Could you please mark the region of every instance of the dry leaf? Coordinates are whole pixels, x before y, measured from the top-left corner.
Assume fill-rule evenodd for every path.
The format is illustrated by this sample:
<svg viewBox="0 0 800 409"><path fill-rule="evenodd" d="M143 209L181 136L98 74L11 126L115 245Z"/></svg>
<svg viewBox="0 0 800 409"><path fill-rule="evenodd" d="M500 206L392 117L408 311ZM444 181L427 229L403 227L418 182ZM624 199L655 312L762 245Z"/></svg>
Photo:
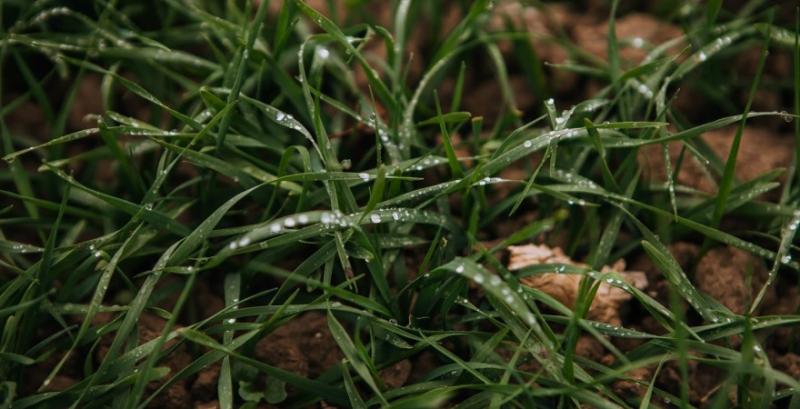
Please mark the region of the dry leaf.
<svg viewBox="0 0 800 409"><path fill-rule="evenodd" d="M574 309L580 282L582 276L577 274L561 274L553 272L539 274L521 279L523 284L541 291L551 296L566 306ZM585 264L575 262L565 255L559 247L551 248L545 245L534 245L509 246L510 256L508 268L514 271L531 265L542 264L565 264L586 267ZM630 294L618 288L605 283L601 283L589 310L587 318L615 325L620 325L619 309L621 304L631 298ZM647 286L647 278L643 272L625 272L625 260L619 260L612 267L605 266L601 271L616 271L628 282L637 288L642 289Z"/></svg>

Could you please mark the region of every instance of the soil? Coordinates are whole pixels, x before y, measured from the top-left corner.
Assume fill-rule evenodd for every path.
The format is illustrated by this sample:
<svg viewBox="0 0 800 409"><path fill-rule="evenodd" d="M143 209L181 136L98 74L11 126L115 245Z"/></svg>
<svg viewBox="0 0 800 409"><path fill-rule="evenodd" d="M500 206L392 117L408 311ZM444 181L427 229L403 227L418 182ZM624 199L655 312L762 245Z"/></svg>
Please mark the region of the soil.
<svg viewBox="0 0 800 409"><path fill-rule="evenodd" d="M698 289L706 293L737 314L743 314L748 309L751 302L767 280L768 272L762 260L742 250L732 247L711 249L699 262L694 277ZM769 287L759 308L764 308L775 302L774 286Z"/></svg>
<svg viewBox="0 0 800 409"><path fill-rule="evenodd" d="M780 168L787 168L790 164L794 147L792 138L766 129L747 127L743 131L737 157L737 164L734 176L741 181L751 180L764 173ZM687 151L684 155L676 181L677 184L686 186L712 195L717 189L717 178L710 175L710 171L693 155ZM665 168L662 145L647 145L640 150L638 160L644 171L645 177L655 182L666 182ZM730 151L736 127L730 127L707 132L700 137L724 163ZM674 171L683 146L678 141L668 144L671 167ZM768 198L775 198L780 189L774 189ZM785 175L778 180L785 180Z"/></svg>
<svg viewBox="0 0 800 409"><path fill-rule="evenodd" d="M703 364L693 360L689 360L687 364L689 377L688 380L683 377L678 366L677 362L672 361L664 366L658 378L658 386L672 393L677 396L680 396L680 385L685 384L692 385L689 389L689 399L692 403L701 407L708 403L709 399L713 394L719 388L725 377L725 372L718 368ZM728 399L730 405L735 405L735 394L729 394Z"/></svg>
<svg viewBox="0 0 800 409"><path fill-rule="evenodd" d="M380 371L379 375L385 386L391 389L398 388L406 384L411 373L412 363L407 359L398 362Z"/></svg>
<svg viewBox="0 0 800 409"><path fill-rule="evenodd" d="M489 30L501 32L510 28L527 31L530 35L530 40L537 57L542 61L551 64L562 64L568 61L568 52L556 39L561 34L568 35L573 21L577 19L566 6L559 4L550 4L534 7L516 2L502 2L496 7L488 25ZM556 94L566 94L574 90L578 83L578 75L573 72L545 67L546 75L551 79L548 84ZM512 52L512 44L507 41L499 41L498 46L507 58ZM482 101L498 101L484 99ZM526 84L525 89L530 87Z"/></svg>
<svg viewBox="0 0 800 409"><path fill-rule="evenodd" d="M650 367L640 367L627 372L626 372L625 376L627 379L615 381L613 385L613 390L621 396L629 397L627 396L643 397L647 390L647 385L652 381L653 369Z"/></svg>
<svg viewBox="0 0 800 409"><path fill-rule="evenodd" d="M768 315L790 315L797 314L800 309L800 289L795 285L783 285L779 282L775 289L777 301L770 306L763 307L763 314ZM782 327L773 329L769 337L770 345L776 352L787 352L792 348L796 348L798 340L800 340L800 334L796 328L786 327Z"/></svg>
<svg viewBox="0 0 800 409"><path fill-rule="evenodd" d="M343 356L331 334L327 322L327 318L320 312L308 312L289 321L258 342L255 351L256 357L267 363L303 376L316 378L326 370L339 362Z"/></svg>
<svg viewBox="0 0 800 409"><path fill-rule="evenodd" d="M87 74L82 77L77 88L74 102L68 117L68 125L71 130L79 130L91 127L96 125L96 121L92 121L89 116L101 114L104 110L101 92L101 84L102 80L100 76L93 74Z"/></svg>
<svg viewBox="0 0 800 409"><path fill-rule="evenodd" d="M788 353L781 355L774 353L770 353L770 362L774 363L776 369L784 372L795 379L800 379L800 355L793 353Z"/></svg>
<svg viewBox="0 0 800 409"><path fill-rule="evenodd" d="M632 13L619 18L616 22L616 35L619 42L621 60L628 65L641 63L654 45L659 45L682 36L683 32L680 28L662 21L648 14L638 13ZM580 47L596 57L605 60L608 55L608 44L607 40L608 24L604 22L599 24L589 24L577 25L574 30L574 35L576 42ZM677 46L670 49L674 54L681 48Z"/></svg>

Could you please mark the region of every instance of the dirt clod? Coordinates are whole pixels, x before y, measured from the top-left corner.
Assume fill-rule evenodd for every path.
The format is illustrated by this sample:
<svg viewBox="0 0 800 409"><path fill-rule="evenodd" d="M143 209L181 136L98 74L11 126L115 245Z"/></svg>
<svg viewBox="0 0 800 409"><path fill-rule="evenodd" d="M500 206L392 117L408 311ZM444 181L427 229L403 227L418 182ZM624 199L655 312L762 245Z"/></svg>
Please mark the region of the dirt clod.
<svg viewBox="0 0 800 409"><path fill-rule="evenodd" d="M638 13L632 13L616 20L616 35L619 41L621 60L639 64L645 58L651 47L682 36L682 30L675 26L657 19L648 14ZM582 24L576 25L574 32L575 41L579 46L600 59L606 59L608 52L607 41L608 21L597 25Z"/></svg>
<svg viewBox="0 0 800 409"><path fill-rule="evenodd" d="M783 355L771 354L770 359L775 368L789 375L795 379L800 381L800 355L793 353L788 353Z"/></svg>
<svg viewBox="0 0 800 409"><path fill-rule="evenodd" d="M529 33L531 43L537 56L541 61L553 64L563 64L569 59L569 53L558 41L559 32L565 32L575 17L569 12L568 8L558 4L548 4L541 7L535 7L516 1L505 1L496 6L488 24L489 31L505 31L509 26ZM578 82L578 77L574 72L558 69L546 70L551 79L550 84L558 94L562 94L574 89ZM498 44L501 51L506 54L511 53L512 45L507 41L500 41Z"/></svg>
<svg viewBox="0 0 800 409"><path fill-rule="evenodd" d="M202 370L197 376L191 387L192 398L196 401L200 401L205 402L213 400L213 398L217 396L217 384L219 377L221 367L219 362L218 362Z"/></svg>
<svg viewBox="0 0 800 409"><path fill-rule="evenodd" d="M735 175L740 181L746 181L778 168L786 168L790 164L793 150L792 139L761 128L747 127L743 132L738 154ZM717 181L695 156L686 150L677 178L676 183L711 194L717 191ZM638 160L649 180L660 183L666 181L665 164L661 145L648 145L639 151ZM729 154L736 130L736 128L726 128L705 133L702 138L724 163ZM671 167L674 170L682 149L681 143L675 142L668 145Z"/></svg>
<svg viewBox="0 0 800 409"><path fill-rule="evenodd" d="M625 375L626 379L618 380L612 385L615 392L624 397L632 396L641 397L646 393L647 385L651 380L654 371L649 367L641 367L628 371Z"/></svg>
<svg viewBox="0 0 800 409"><path fill-rule="evenodd" d="M752 300L766 281L768 272L762 261L758 258L742 250L730 246L711 250L699 261L695 275L695 280L699 289L714 298L736 314L743 314ZM768 305L774 301L774 290L769 288L761 305ZM752 275L752 285L747 285L748 275Z"/></svg>
<svg viewBox="0 0 800 409"><path fill-rule="evenodd" d="M575 353L579 356L595 361L599 361L603 358L604 352L604 347L597 339L589 335L581 335L576 344Z"/></svg>
<svg viewBox="0 0 800 409"><path fill-rule="evenodd" d="M297 374L314 378L341 360L342 355L327 325L327 319L323 314L316 312L308 312L291 320L258 342L255 353L257 358L283 369L293 372Z"/></svg>
<svg viewBox="0 0 800 409"><path fill-rule="evenodd" d="M412 366L410 360L404 359L380 371L380 376L387 387L391 389L398 388L404 385L407 381L411 372Z"/></svg>

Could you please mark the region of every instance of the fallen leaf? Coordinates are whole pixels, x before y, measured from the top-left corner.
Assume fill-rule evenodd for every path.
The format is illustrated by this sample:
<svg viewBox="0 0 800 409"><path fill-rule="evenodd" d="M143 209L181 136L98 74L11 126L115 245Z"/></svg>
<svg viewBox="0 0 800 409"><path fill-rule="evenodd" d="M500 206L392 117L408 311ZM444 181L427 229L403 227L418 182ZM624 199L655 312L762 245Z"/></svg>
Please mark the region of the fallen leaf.
<svg viewBox="0 0 800 409"><path fill-rule="evenodd" d="M548 272L522 278L521 283L530 287L535 288L551 296L569 308L574 308L582 276L577 274L565 274L554 272ZM586 267L588 265L574 261L564 254L560 247L551 248L545 245L530 245L509 246L510 258L508 266L509 270L516 270L533 265L542 264L562 264ZM619 309L621 305L632 297L628 292L605 283L601 283L589 309L587 318L615 325L620 325ZM611 266L604 266L601 271L606 272L613 271L619 273L621 277L636 288L644 289L648 283L645 273L637 271L625 271L625 260L619 260Z"/></svg>

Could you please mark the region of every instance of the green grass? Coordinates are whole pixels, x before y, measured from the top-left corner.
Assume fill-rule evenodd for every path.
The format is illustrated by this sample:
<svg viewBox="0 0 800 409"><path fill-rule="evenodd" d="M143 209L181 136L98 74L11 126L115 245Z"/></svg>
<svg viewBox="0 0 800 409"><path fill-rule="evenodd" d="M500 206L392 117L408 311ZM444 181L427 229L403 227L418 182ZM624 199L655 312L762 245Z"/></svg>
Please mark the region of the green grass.
<svg viewBox="0 0 800 409"><path fill-rule="evenodd" d="M648 57L638 65L626 63L621 51L628 40L609 29L603 59L585 52L560 31L547 41L568 51L567 62L544 60L540 44L506 20L501 31L488 29L499 0L452 1L461 18L448 26L442 2L392 1L389 21L376 21L372 9L382 1L347 1L348 9L326 14L302 1L212 1L208 0L118 1L0 0L0 131L3 161L0 172L0 408L140 408L155 405L171 385L189 382L212 363L222 365L214 394L221 408L254 407L267 401L282 407L307 407L325 402L340 407L692 407L690 384L670 386L656 380L668 369L687 379L696 362L722 370L722 381L706 400L709 407L728 407L734 394L742 408L800 407L800 381L776 369L766 352L775 328L790 328L796 341L800 314L756 315L768 288L797 286L800 264L793 260L798 226L800 123L780 124L800 115L800 19L755 0L739 15L718 1L679 8L667 0L656 18L682 27L685 35L669 43L648 45ZM702 253L729 244L761 258L770 275L739 316L695 287L692 268L684 270L667 248L678 240L702 244ZM344 359L314 379L257 359L256 342L306 311L320 311ZM735 178L744 127L773 120L797 141L788 170L775 170L748 181ZM600 281L632 293L631 311L653 319L659 332L595 322L586 316ZM510 244L560 242L567 254L589 266L545 265L507 271L504 251ZM670 298L665 302L601 269L617 260L648 257L667 282ZM519 284L522 277L552 271L583 275L575 311L547 294ZM399 388L387 387L380 370L421 355L433 369ZM653 181L644 175L636 154L647 145L663 146L666 181ZM720 189L716 196L685 186L678 176L690 160L703 167ZM729 157L718 157L700 137L704 132L738 125ZM642 366L654 369L639 395L621 394L614 384ZM614 362L598 362L575 353L581 335L597 338ZM761 49L756 75L744 79L732 68L738 52ZM469 111L482 80L497 88L496 98L477 102L498 109L496 117ZM791 101L773 112L756 112L752 104L767 87ZM701 112L682 112L674 102L679 88L702 93ZM143 315L162 317L164 328L150 341L138 343ZM765 67L781 52L793 66L789 78L768 78ZM201 282L222 300L224 308L202 318ZM580 84L567 95L558 95L554 72L574 73ZM523 112L512 77L524 78L536 102ZM70 118L95 98L102 110L78 126ZM608 27L618 27L629 4L611 1ZM179 371L167 368L179 348L189 352L192 360ZM67 372L76 383L55 391L48 385ZM21 125L34 106L40 109L33 132ZM93 97L82 93L87 77L100 80ZM681 142L681 158L672 162L666 143ZM515 222L515 232L500 236L499 224ZM640 340L636 349L618 348L622 339ZM523 169L525 177L504 179L508 169ZM370 48L382 43L387 51L378 58Z"/></svg>

